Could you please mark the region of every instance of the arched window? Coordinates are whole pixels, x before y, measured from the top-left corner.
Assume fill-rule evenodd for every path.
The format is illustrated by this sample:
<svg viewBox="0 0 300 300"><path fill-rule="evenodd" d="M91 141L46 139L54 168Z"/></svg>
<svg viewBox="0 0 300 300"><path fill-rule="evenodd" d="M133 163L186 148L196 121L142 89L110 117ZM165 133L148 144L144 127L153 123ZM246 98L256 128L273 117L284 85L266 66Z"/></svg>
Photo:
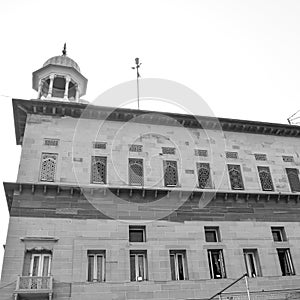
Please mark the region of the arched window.
<svg viewBox="0 0 300 300"><path fill-rule="evenodd" d="M67 80L63 77L60 77L58 76L54 78L53 84L52 97L54 97L63 98L64 96L66 81Z"/></svg>
<svg viewBox="0 0 300 300"><path fill-rule="evenodd" d="M164 161L164 174L165 186L176 186L178 183L177 163L176 161L175 161Z"/></svg>
<svg viewBox="0 0 300 300"><path fill-rule="evenodd" d="M91 182L94 183L99 183L106 184L106 166L107 158L105 157L97 156L93 156L92 159L92 167Z"/></svg>
<svg viewBox="0 0 300 300"><path fill-rule="evenodd" d="M143 185L143 159L129 158L129 184L132 185Z"/></svg>
<svg viewBox="0 0 300 300"><path fill-rule="evenodd" d="M258 171L261 184L263 192L264 191L273 191L274 189L273 185L270 171L269 167L258 166Z"/></svg>
<svg viewBox="0 0 300 300"><path fill-rule="evenodd" d="M208 188L212 188L212 184L210 172L210 168L209 163L197 163L198 182L199 188L203 189Z"/></svg>
<svg viewBox="0 0 300 300"><path fill-rule="evenodd" d="M242 176L241 171L241 169L239 165L228 165L228 169L231 186L233 190L243 190L244 188Z"/></svg>
<svg viewBox="0 0 300 300"><path fill-rule="evenodd" d="M49 153L42 153L42 158L40 174L40 181L53 182L55 181L56 166L57 160L57 154Z"/></svg>

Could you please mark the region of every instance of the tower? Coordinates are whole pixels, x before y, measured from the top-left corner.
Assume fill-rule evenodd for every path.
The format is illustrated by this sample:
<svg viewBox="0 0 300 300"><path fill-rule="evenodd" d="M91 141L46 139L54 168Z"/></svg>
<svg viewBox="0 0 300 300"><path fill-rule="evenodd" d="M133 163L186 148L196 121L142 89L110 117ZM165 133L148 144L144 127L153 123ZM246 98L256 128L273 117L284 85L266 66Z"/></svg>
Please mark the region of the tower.
<svg viewBox="0 0 300 300"><path fill-rule="evenodd" d="M61 56L55 56L47 60L43 65L43 67L32 73L32 88L38 92L37 99L48 100L65 101L76 102L80 102L80 97L85 95L87 86L87 79L81 74L79 66L74 60L67 56L66 44L64 44L64 48Z"/></svg>

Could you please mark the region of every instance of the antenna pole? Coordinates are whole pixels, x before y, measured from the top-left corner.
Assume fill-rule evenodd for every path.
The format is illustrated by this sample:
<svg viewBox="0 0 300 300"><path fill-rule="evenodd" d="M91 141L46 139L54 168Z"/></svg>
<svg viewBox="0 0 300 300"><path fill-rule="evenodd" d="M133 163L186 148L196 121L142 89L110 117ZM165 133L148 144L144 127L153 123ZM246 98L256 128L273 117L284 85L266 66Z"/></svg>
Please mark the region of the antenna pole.
<svg viewBox="0 0 300 300"><path fill-rule="evenodd" d="M139 77L140 79L139 69L141 65L140 61L139 63L139 58L135 58L135 62L136 66L134 67L132 67L132 69L136 69L136 73L137 79L136 78L137 84L137 97L138 109L140 109L139 102L140 95L138 94L140 94L139 87Z"/></svg>

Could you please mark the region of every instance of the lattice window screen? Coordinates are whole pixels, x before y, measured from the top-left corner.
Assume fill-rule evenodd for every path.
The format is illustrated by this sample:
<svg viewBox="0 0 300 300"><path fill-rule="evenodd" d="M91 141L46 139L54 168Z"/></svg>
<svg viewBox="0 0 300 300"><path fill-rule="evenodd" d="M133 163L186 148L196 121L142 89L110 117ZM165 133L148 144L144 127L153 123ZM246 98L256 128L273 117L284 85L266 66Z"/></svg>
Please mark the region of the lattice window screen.
<svg viewBox="0 0 300 300"><path fill-rule="evenodd" d="M93 142L93 148L98 149L106 149L106 144L107 146L106 142Z"/></svg>
<svg viewBox="0 0 300 300"><path fill-rule="evenodd" d="M169 154L174 155L175 153L175 148L173 147L162 147L162 153L165 154Z"/></svg>
<svg viewBox="0 0 300 300"><path fill-rule="evenodd" d="M51 146L58 146L59 142L59 139L57 139L45 138L44 141L44 145Z"/></svg>
<svg viewBox="0 0 300 300"><path fill-rule="evenodd" d="M294 162L294 157L292 156L282 156L283 161L286 162Z"/></svg>
<svg viewBox="0 0 300 300"><path fill-rule="evenodd" d="M92 156L92 170L91 179L92 183L106 183L107 162L107 158L106 157L98 156Z"/></svg>
<svg viewBox="0 0 300 300"><path fill-rule="evenodd" d="M199 188L203 189L206 188L212 188L212 184L210 172L210 168L209 163L197 163L198 182Z"/></svg>
<svg viewBox="0 0 300 300"><path fill-rule="evenodd" d="M164 174L165 186L176 186L178 182L177 163L176 161L164 161Z"/></svg>
<svg viewBox="0 0 300 300"><path fill-rule="evenodd" d="M199 156L206 157L208 156L208 150L202 149L195 149L195 156Z"/></svg>
<svg viewBox="0 0 300 300"><path fill-rule="evenodd" d="M237 152L227 151L226 154L226 158L234 159L238 159L238 153Z"/></svg>
<svg viewBox="0 0 300 300"><path fill-rule="evenodd" d="M143 159L129 158L129 184L134 185L143 185L143 180L144 182L143 175Z"/></svg>
<svg viewBox="0 0 300 300"><path fill-rule="evenodd" d="M267 155L266 154L256 153L254 155L256 160L259 161L266 161L267 159Z"/></svg>
<svg viewBox="0 0 300 300"><path fill-rule="evenodd" d="M261 184L263 192L264 191L273 191L274 189L272 181L271 173L269 167L259 166L257 167Z"/></svg>
<svg viewBox="0 0 300 300"><path fill-rule="evenodd" d="M142 152L143 150L143 145L132 144L131 146L130 144L129 151L132 152Z"/></svg>
<svg viewBox="0 0 300 300"><path fill-rule="evenodd" d="M300 185L299 174L299 170L295 168L286 168L286 171L288 178L290 186L292 192L300 192Z"/></svg>
<svg viewBox="0 0 300 300"><path fill-rule="evenodd" d="M40 173L40 181L53 182L55 181L55 177L57 160L58 154L48 153L42 153L42 159Z"/></svg>
<svg viewBox="0 0 300 300"><path fill-rule="evenodd" d="M244 189L243 179L242 178L241 169L239 165L228 165L229 179L230 177L231 186L233 190L240 190Z"/></svg>

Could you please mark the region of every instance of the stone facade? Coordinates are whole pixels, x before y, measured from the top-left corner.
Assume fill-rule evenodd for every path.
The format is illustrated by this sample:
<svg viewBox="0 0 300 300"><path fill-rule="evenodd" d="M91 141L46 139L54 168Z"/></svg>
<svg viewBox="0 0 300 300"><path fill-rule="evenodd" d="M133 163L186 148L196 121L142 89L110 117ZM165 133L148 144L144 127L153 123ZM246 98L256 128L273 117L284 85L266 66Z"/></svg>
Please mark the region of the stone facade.
<svg viewBox="0 0 300 300"><path fill-rule="evenodd" d="M17 143L23 144L17 183L4 183L10 216L0 289L0 299L35 299L36 292L42 287L42 277L53 278L53 285L48 293L39 295L39 299L97 299L118 300L141 299L208 299L247 272L245 261L245 252L250 251L256 258L256 274L248 279L251 299L300 299L300 191L292 191L286 168L300 169L300 131L298 127L236 120L214 120L212 126L192 126L180 121L181 116L168 114L168 119L175 119L173 123L162 116L151 118L151 113L121 109L109 116L100 116L107 108L93 107L87 114L83 113L85 105L81 103L63 104L52 101L33 101L14 100L14 108ZM143 185L134 185L129 183L129 158L143 159ZM241 300L247 299L246 282L242 280L222 294L222 299ZM105 180L100 176L104 183L93 182L92 169L92 156L106 157ZM132 280L131 275L132 264L131 257L137 253L144 255L145 274L143 280ZM101 280L89 280L90 257L96 254L104 258ZM173 253L184 255L185 280L174 280L171 263ZM197 163L210 163L211 185L206 188L199 188ZM173 186L165 184L164 169L167 160L177 162L178 182ZM34 255L41 257L42 253L51 259L48 275L33 276L32 272L41 273L34 269ZM243 189L232 189L227 165L240 165L243 184ZM222 252L222 278L213 277L211 251ZM269 168L273 189L263 190L257 166ZM289 274L284 274L279 259L278 249L284 250L292 267ZM142 228L144 234L143 241L133 242L129 240L130 226ZM26 278L26 293L15 284L18 276ZM216 233L214 241L208 241L206 235L209 229ZM282 235L274 237L273 227ZM130 114L135 116L136 121L126 119ZM38 278L33 286L32 277Z"/></svg>

